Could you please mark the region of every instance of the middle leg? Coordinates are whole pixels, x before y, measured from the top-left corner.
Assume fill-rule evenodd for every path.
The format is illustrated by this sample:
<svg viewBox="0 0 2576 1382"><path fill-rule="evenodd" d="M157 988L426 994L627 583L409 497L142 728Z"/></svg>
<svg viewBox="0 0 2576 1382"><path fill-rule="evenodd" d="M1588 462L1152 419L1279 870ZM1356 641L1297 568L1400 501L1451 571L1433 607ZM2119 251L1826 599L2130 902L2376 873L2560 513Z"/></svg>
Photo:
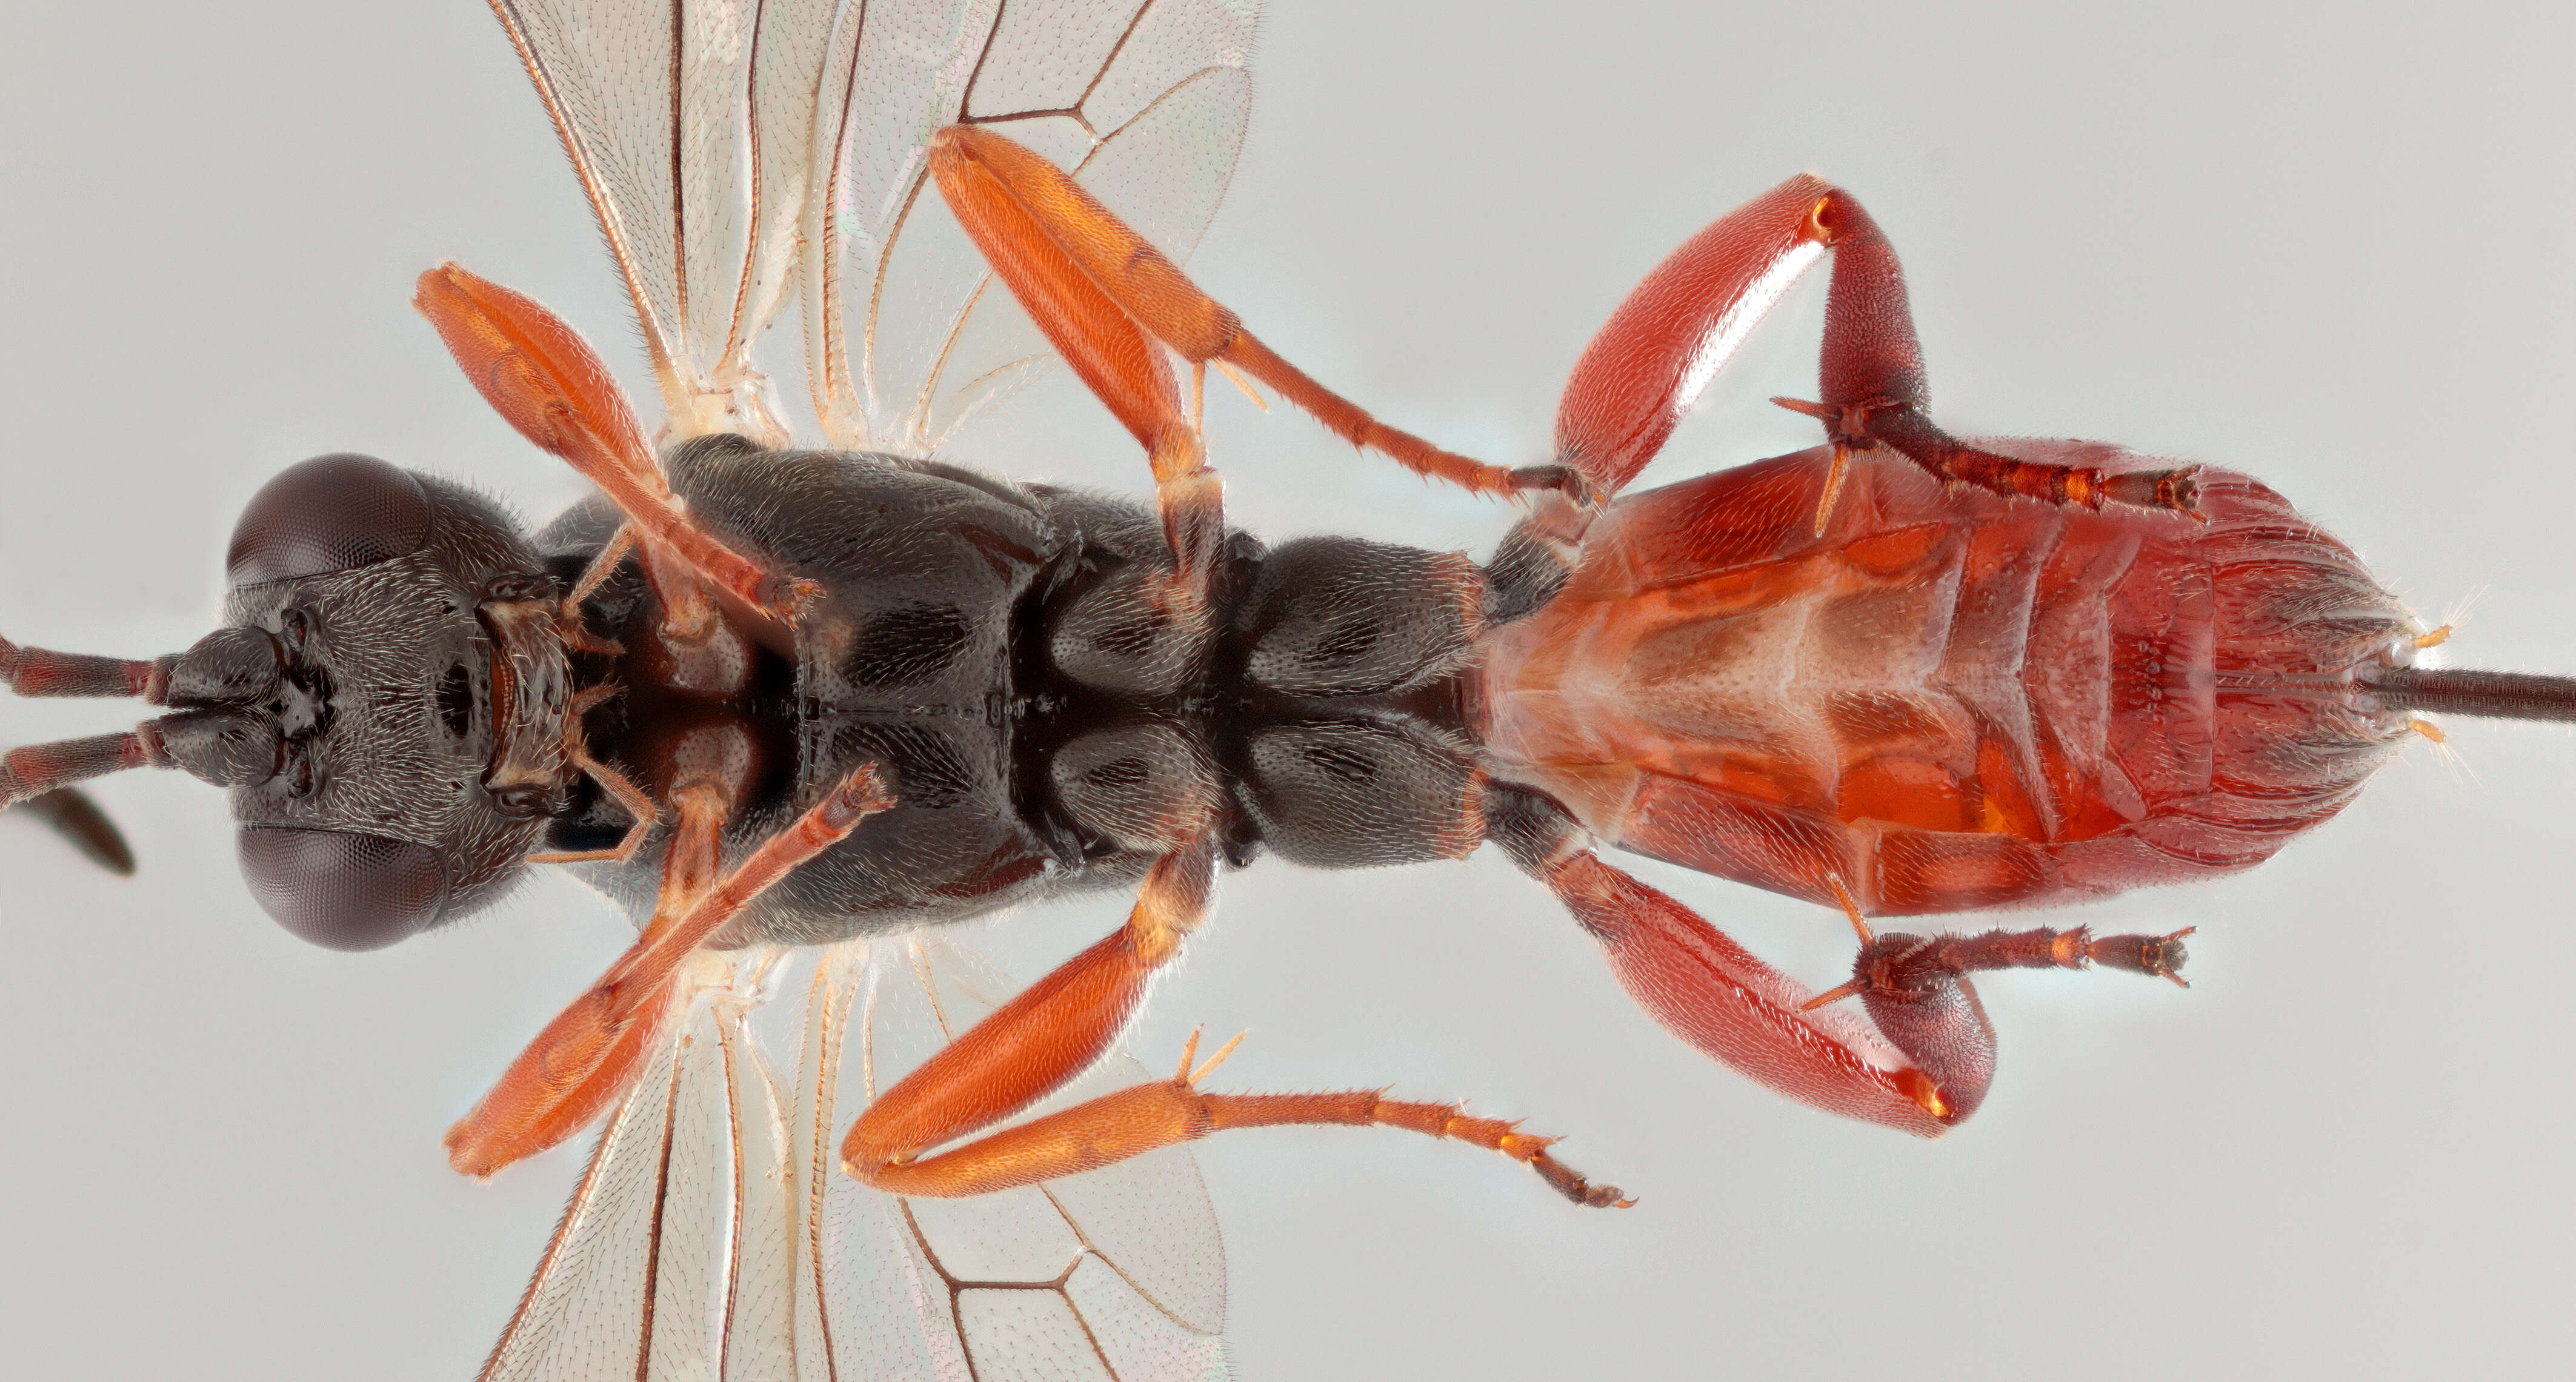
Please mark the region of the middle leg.
<svg viewBox="0 0 2576 1382"><path fill-rule="evenodd" d="M1492 495L1544 489L1587 498L1586 482L1572 467L1553 465L1511 469L1479 463L1390 426L1313 380L1250 334L1232 312L1206 295L1182 271L1051 162L1002 136L968 124L942 129L930 142L930 163L943 195L989 263L1092 390L1134 430L1140 419L1118 381L1095 314L1114 313L1128 329L1114 334L1119 354L1128 352L1127 334L1172 349L1202 372L1209 363L1232 367L1267 384L1355 446L1380 452L1419 474ZM1144 429L1138 439L1154 446Z"/></svg>
<svg viewBox="0 0 2576 1382"><path fill-rule="evenodd" d="M1131 1020L1153 973L1173 957L1207 910L1215 856L1213 841L1205 837L1167 854L1148 875L1127 924L1020 993L886 1091L853 1125L842 1145L843 1169L887 1194L970 1197L1079 1173L1228 1128L1294 1125L1385 1126L1479 1145L1522 1162L1565 1197L1593 1207L1628 1204L1615 1187L1596 1186L1548 1154L1552 1138L1522 1133L1512 1123L1469 1116L1453 1105L1388 1101L1380 1090L1309 1094L1213 1094L1196 1086L1232 1046L1193 1071L1188 1052L1173 1080L1132 1086L1020 1125L988 1131L1056 1090L1098 1061ZM974 1139L943 1153L924 1154L960 1138Z"/></svg>

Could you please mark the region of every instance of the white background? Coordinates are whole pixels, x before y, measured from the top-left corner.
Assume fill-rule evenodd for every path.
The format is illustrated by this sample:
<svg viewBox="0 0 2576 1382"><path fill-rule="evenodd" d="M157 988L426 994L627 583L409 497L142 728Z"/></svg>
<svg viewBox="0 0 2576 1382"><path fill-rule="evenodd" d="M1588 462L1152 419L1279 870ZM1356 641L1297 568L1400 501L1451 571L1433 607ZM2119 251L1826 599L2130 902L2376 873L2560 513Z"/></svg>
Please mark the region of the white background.
<svg viewBox="0 0 2576 1382"><path fill-rule="evenodd" d="M1641 1195L1625 1214L1577 1212L1499 1160L1390 1133L1264 1131L1202 1148L1233 1264L1235 1360L1243 1377L2411 1375L2527 1371L2567 1351L2569 1188L2566 732L2453 723L2456 764L2419 745L2343 817L2249 876L2127 900L2082 918L2108 930L2199 924L2190 994L2123 976L2000 976L1985 987L2004 1042L1998 1089L1976 1121L1937 1145L1830 1120L1743 1084L1663 1035L1626 1002L1575 928L1502 862L1338 876L1266 864L1229 881L1222 910L1136 1036L1157 1068L1192 1024L1254 1032L1221 1081L1240 1088L1391 1084L1570 1133L1566 1158ZM1858 191L1906 257L1942 420L1956 432L2088 434L2264 476L2354 545L2433 620L2482 590L2458 662L2575 671L2567 395L2576 372L2576 140L2564 67L2576 26L2563 6L2138 6L2112 21L2006 6L1643 5L1406 8L1279 1L1256 50L1256 114L1233 191L1193 266L1269 343L1399 424L1503 463L1543 460L1557 381L1624 288L1699 224L1802 167ZM447 256L545 299L636 369L627 311L517 60L481 5L292 3L18 10L0 52L0 364L10 424L0 469L0 631L23 642L148 657L208 627L232 514L283 463L344 448L475 480L542 516L576 488L482 408L406 304L411 276ZM218 795L174 773L101 785L145 863L131 883L90 874L25 822L0 821L13 974L0 1050L0 1356L13 1376L462 1378L482 1360L573 1177L567 1152L474 1187L445 1170L437 1138L530 1033L626 943L618 921L559 879L460 929L361 958L309 950L267 923L237 881ZM1358 458L1306 421L1222 403L1211 420L1236 519L1274 536L1330 529L1481 550L1504 516ZM1810 390L1817 293L1807 291L1678 436L1650 483L1809 444L1810 426L1759 401ZM965 458L1013 474L1144 488L1144 471L1107 417L1063 384L1034 391ZM1641 865L1754 947L1821 985L1849 963L1842 923L1816 909ZM1104 900L986 932L1026 975L1117 919ZM9 742L121 725L129 706L12 704Z"/></svg>

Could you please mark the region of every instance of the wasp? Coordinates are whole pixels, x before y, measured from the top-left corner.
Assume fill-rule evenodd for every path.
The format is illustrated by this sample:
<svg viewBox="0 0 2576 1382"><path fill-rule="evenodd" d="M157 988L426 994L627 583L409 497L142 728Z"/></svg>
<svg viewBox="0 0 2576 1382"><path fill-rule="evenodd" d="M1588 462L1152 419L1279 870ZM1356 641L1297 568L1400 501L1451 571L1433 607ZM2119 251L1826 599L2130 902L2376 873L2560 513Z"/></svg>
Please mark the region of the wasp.
<svg viewBox="0 0 2576 1382"><path fill-rule="evenodd" d="M924 144L916 192L937 196L1044 338L1135 438L1156 482L1149 508L868 446L846 341L811 358L826 447L790 446L744 356L789 278L786 265L821 239L796 221L754 226L714 285L684 248L657 268L549 37L528 15L503 13L612 236L673 418L657 447L579 336L534 302L452 266L425 275L417 298L470 380L533 443L573 464L601 494L529 535L468 489L365 457L320 457L284 474L252 502L233 535L226 626L185 652L144 662L5 646L0 671L24 695L136 695L171 712L125 733L13 751L12 799L49 794L102 771L181 767L229 792L253 893L307 940L369 949L453 922L503 895L531 863L574 867L637 916L645 933L450 1135L460 1170L485 1175L596 1122L648 1067L705 955L830 945L1086 888L1134 888L1129 921L885 1092L846 1132L839 1168L866 1185L907 1196L975 1196L1070 1176L1223 1129L1279 1123L1383 1124L1478 1143L1588 1206L1625 1199L1560 1162L1546 1139L1448 1106L1339 1095L1227 1095L1199 1089L1205 1066L989 1133L1097 1062L1210 906L1214 876L1264 854L1339 869L1458 857L1490 842L1553 894L1655 1020L1715 1059L1816 1106L1925 1134L1972 1113L1995 1065L1972 973L2099 964L2178 979L2181 937L2091 935L2081 927L1927 938L1866 919L2070 900L2247 867L2332 814L2430 711L2564 717L2566 683L2417 667L2433 638L2333 539L2247 477L2132 456L2116 447L1954 437L1931 414L1894 252L1860 203L1839 187L1797 178L1712 225L1650 275L1573 372L1552 459L1514 470L1479 463L1386 425L1281 358L1064 170L970 107ZM1199 411L1211 368L1267 389L1416 473L1516 502L1526 515L1485 561L1350 538L1265 544L1227 524ZM1678 419L1800 273L1830 263L1818 449L1692 482L1625 494ZM1843 909L1860 931L1852 978L1811 992L1599 854L1607 844ZM804 291L833 319L833 271L800 263Z"/></svg>

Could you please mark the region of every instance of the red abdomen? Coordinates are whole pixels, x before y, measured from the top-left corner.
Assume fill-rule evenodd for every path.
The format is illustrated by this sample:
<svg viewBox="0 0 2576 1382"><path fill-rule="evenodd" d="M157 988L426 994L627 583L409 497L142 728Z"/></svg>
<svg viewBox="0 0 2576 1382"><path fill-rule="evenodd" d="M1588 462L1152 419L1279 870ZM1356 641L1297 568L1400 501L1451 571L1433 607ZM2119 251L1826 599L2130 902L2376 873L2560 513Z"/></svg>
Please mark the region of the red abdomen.
<svg viewBox="0 0 2576 1382"><path fill-rule="evenodd" d="M1823 536L1812 533L1829 457L1818 449L1619 499L1591 529L1570 585L1546 608L1491 635L1482 668L1484 735L1497 772L1551 792L1605 842L1772 890L1830 902L1826 874L1839 875L1868 913L1907 914L2081 899L2253 865L2342 807L2406 731L2405 715L2355 707L2352 672L2411 652L2408 617L2347 549L2253 479L2214 470L2201 475L2203 523L2139 509L2067 510L1944 486L1885 451L1856 456ZM2027 460L2126 469L2146 462L2099 443L2043 442L1997 446Z"/></svg>

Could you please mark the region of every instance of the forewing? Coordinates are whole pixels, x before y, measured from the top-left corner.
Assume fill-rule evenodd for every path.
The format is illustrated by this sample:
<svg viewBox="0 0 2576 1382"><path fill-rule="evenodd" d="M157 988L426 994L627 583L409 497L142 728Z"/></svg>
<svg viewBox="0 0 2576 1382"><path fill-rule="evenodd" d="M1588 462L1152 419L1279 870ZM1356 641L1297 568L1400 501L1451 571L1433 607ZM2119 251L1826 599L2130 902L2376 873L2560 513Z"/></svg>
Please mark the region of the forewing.
<svg viewBox="0 0 2576 1382"><path fill-rule="evenodd" d="M759 996L759 961L708 956L708 986L691 1000L657 1056L611 1119L513 1318L480 1375L487 1382L726 1378L744 1382L793 1379L791 1227L795 1203L776 1088L743 1022Z"/></svg>
<svg viewBox="0 0 2576 1382"><path fill-rule="evenodd" d="M838 1139L867 1103L872 1080L902 1073L1008 992L1003 981L938 941L895 940L764 957L701 957L703 985L603 1134L519 1307L480 1376L487 1381L866 1379L1107 1379L1160 1382L1223 1377L1224 1266L1215 1218L1189 1152L1179 1147L1032 1189L956 1202L885 1197L838 1171ZM1062 1097L1079 1098L1146 1078L1131 1059L1110 1061ZM782 1092L762 1049L796 1051L797 1076ZM770 991L805 1000L761 1005Z"/></svg>
<svg viewBox="0 0 2576 1382"><path fill-rule="evenodd" d="M988 279L980 259L926 181L925 144L937 129L959 121L990 125L1052 158L1177 262L1193 251L1229 180L1250 106L1247 55L1255 22L1255 0L1059 0L1046 4L990 0L877 0L841 8L821 64L802 282L810 388L832 445L925 454L977 410L1003 397L1052 356L1033 327Z"/></svg>
<svg viewBox="0 0 2576 1382"><path fill-rule="evenodd" d="M852 1379L1115 1379L1119 1382L1162 1382L1223 1377L1224 1268L1217 1224L1187 1149L1169 1148L1107 1169L1004 1194L948 1201L889 1197L838 1171L838 1140L872 1096L1008 994L999 980L935 939L838 947L825 956L813 981L790 1133L807 1187L797 1239L806 1256L796 1300L800 1376ZM1147 1078L1131 1059L1110 1060L1060 1098L1077 1099Z"/></svg>
<svg viewBox="0 0 2576 1382"><path fill-rule="evenodd" d="M633 300L675 435L733 429L783 439L747 354L792 285L811 148L816 80L835 6L830 0L686 0L655 5L626 0L492 0L556 126Z"/></svg>

